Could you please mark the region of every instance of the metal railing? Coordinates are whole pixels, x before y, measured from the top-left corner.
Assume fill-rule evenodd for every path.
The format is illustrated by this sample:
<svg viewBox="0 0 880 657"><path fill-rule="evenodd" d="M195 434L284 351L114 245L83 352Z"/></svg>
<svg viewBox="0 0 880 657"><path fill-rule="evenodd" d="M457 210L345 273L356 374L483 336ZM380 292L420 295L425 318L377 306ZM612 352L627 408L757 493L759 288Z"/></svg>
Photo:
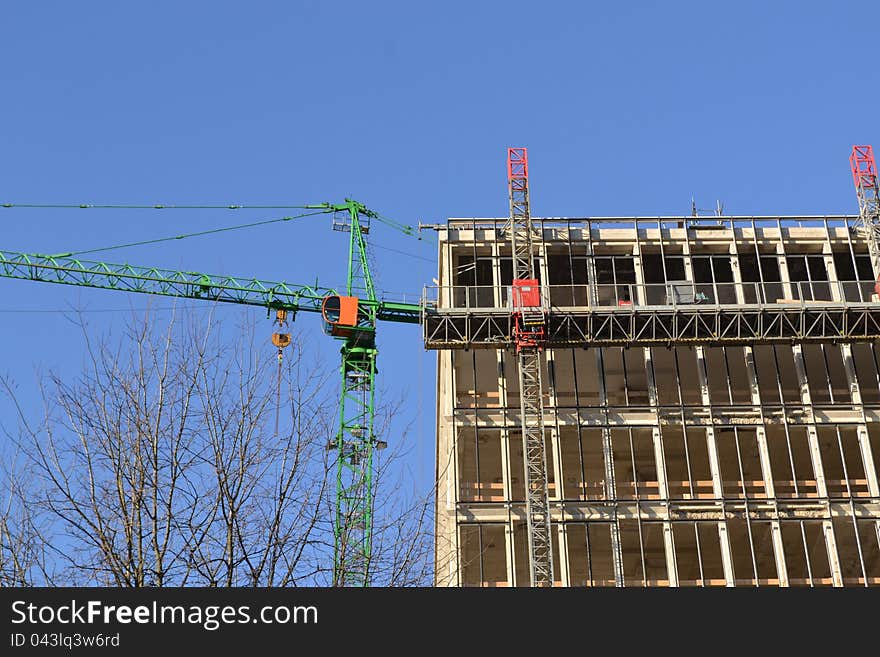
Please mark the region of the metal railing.
<svg viewBox="0 0 880 657"><path fill-rule="evenodd" d="M538 230L573 229L615 229L664 230L687 229L699 232L749 230L753 228L763 229L790 228L845 228L855 231L859 221L859 215L816 215L794 216L775 215L759 216L711 216L598 217L544 218L532 217L532 223ZM457 230L506 230L509 218L453 218L436 227Z"/></svg>
<svg viewBox="0 0 880 657"><path fill-rule="evenodd" d="M551 309L666 308L670 307L767 305L867 303L877 300L874 281L812 281L745 283L702 283L687 281L672 281L654 284L596 284L542 285L542 299ZM510 310L511 286L426 286L421 303L424 308L434 310Z"/></svg>

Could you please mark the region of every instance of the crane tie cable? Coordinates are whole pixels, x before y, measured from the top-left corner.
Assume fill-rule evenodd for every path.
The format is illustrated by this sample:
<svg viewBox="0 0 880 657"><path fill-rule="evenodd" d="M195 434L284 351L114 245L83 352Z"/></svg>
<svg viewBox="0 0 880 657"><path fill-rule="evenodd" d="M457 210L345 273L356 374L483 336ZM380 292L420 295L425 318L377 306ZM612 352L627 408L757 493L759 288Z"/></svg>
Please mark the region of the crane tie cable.
<svg viewBox="0 0 880 657"><path fill-rule="evenodd" d="M56 209L226 209L230 210L247 209L310 209L315 206L299 205L258 205L236 204L192 205L160 204L145 205L129 204L89 204L85 203L75 204L41 204L31 203L27 204L15 203L1 203L0 207L5 208Z"/></svg>
<svg viewBox="0 0 880 657"><path fill-rule="evenodd" d="M188 205L166 204L140 205L136 204L91 204L85 203L71 204L17 203L0 203L0 208L12 209L16 208L37 209L111 209L134 210L217 209L235 210L244 209L307 209L316 211L287 217L180 235L128 243L113 246L56 254L51 257L68 257L177 240L281 222L319 214L328 214L335 211L331 208L317 208L313 205L263 205L229 204ZM417 229L386 216L376 213L374 218L399 231L420 241L425 240ZM378 248L433 263L433 259L372 243ZM436 237L430 235L428 240L436 244Z"/></svg>
<svg viewBox="0 0 880 657"><path fill-rule="evenodd" d="M327 209L312 212L266 220L190 233L121 244L110 246L88 249L52 255L51 257L69 257L131 247L185 239L192 237L202 236L278 223L315 215L328 213Z"/></svg>
<svg viewBox="0 0 880 657"><path fill-rule="evenodd" d="M11 209L15 208L34 209L107 209L130 210L170 210L181 209L194 210L213 209L234 210L245 209L268 210L315 209L315 205L282 205L221 204L186 205L170 204L103 204L81 203L58 203L54 204L42 203L19 203L5 202L0 204L0 208ZM416 228L381 214L374 213L376 219L402 232L419 240L424 239ZM332 212L332 209L328 208L324 212Z"/></svg>

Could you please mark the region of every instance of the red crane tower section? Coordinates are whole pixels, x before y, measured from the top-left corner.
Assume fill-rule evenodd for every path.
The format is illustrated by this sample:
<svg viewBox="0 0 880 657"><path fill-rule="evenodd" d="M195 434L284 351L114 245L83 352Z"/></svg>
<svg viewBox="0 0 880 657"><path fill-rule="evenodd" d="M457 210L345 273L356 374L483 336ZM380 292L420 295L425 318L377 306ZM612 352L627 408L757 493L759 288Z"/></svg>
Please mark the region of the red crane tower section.
<svg viewBox="0 0 880 657"><path fill-rule="evenodd" d="M854 145L850 158L852 175L858 198L859 208L859 219L856 226L861 232L867 243L872 266L875 283L875 292L880 295L880 187L878 183L877 170L872 145Z"/></svg>

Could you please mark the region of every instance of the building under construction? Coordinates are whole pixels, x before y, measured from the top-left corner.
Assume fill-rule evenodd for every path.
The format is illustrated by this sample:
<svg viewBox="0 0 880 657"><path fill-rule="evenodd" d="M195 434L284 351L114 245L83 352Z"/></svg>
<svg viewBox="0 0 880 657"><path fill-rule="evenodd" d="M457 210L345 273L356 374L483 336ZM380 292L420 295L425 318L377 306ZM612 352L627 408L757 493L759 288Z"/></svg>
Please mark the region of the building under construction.
<svg viewBox="0 0 880 657"><path fill-rule="evenodd" d="M436 584L443 586L527 586L536 582L534 561L545 557L550 582L563 586L880 586L880 313L870 220L876 209L876 170L859 188L862 213L854 216L528 218L531 276L540 286L540 340L518 340L523 300L516 298L520 268L511 219L452 219L439 227L439 285L428 293L424 326L426 347L439 349L437 403ZM544 473L531 481L528 414L538 412ZM530 344L537 359L536 390L518 371ZM544 557L537 553L549 538Z"/></svg>

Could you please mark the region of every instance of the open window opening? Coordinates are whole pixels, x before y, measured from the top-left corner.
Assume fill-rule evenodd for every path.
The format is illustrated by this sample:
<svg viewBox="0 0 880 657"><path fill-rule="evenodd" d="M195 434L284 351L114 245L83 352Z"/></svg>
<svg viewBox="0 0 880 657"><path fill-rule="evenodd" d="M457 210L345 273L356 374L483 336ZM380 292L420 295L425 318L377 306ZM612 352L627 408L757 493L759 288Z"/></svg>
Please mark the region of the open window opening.
<svg viewBox="0 0 880 657"><path fill-rule="evenodd" d="M463 501L480 502L505 502L504 494L501 441L501 431L472 427L459 429L456 442L458 450L457 459L459 474L459 499Z"/></svg>
<svg viewBox="0 0 880 657"><path fill-rule="evenodd" d="M718 523L711 521L681 521L672 524L679 586L686 587L700 586L705 587L726 585L720 542Z"/></svg>
<svg viewBox="0 0 880 657"><path fill-rule="evenodd" d="M590 522L582 524L570 523L566 528L566 533L570 587L615 587L610 522Z"/></svg>
<svg viewBox="0 0 880 657"><path fill-rule="evenodd" d="M501 524L461 524L459 528L460 550L460 568L462 585L468 587L499 587L508 586L507 567L507 552L505 544L505 526Z"/></svg>
<svg viewBox="0 0 880 657"><path fill-rule="evenodd" d="M604 454L602 444L602 430L597 428L560 427L559 439L561 455L563 499L580 501L605 499L605 483Z"/></svg>

